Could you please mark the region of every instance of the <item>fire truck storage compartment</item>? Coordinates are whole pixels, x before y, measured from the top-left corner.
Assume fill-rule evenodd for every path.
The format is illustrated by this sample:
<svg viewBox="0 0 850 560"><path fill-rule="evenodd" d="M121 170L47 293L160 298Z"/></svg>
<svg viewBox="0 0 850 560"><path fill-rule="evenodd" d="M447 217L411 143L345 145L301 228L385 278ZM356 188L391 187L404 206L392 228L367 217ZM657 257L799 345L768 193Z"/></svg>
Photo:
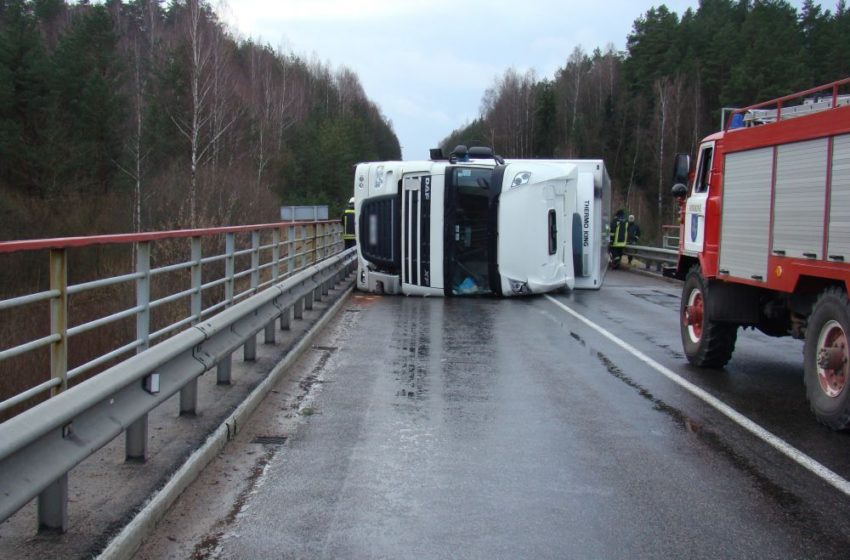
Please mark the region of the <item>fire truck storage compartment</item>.
<svg viewBox="0 0 850 560"><path fill-rule="evenodd" d="M719 266L721 272L737 278L765 281L767 274L767 264L770 223L770 214L769 210L771 190L773 147L730 153L725 156Z"/></svg>
<svg viewBox="0 0 850 560"><path fill-rule="evenodd" d="M828 250L828 259L843 262L850 262L850 134L834 137L831 177L829 233Z"/></svg>
<svg viewBox="0 0 850 560"><path fill-rule="evenodd" d="M775 188L773 254L789 257L818 259L823 257L824 214L826 190L827 166L829 141L826 137L814 140L781 145L777 147Z"/></svg>

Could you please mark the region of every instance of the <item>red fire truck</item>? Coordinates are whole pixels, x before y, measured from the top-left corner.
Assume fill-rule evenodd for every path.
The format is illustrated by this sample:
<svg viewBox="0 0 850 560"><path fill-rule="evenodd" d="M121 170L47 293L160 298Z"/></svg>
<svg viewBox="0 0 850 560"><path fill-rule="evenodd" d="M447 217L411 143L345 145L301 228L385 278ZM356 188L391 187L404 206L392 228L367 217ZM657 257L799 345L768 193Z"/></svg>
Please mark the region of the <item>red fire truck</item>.
<svg viewBox="0 0 850 560"><path fill-rule="evenodd" d="M676 155L673 193L680 203L680 239L678 264L667 273L684 280L681 304L681 335L685 354L691 363L701 367L722 368L732 356L739 327L752 327L772 336L790 336L804 340L804 379L809 403L818 420L835 430L850 427L850 204L850 77L827 85L731 112L723 130L702 140L694 169L687 154Z"/></svg>

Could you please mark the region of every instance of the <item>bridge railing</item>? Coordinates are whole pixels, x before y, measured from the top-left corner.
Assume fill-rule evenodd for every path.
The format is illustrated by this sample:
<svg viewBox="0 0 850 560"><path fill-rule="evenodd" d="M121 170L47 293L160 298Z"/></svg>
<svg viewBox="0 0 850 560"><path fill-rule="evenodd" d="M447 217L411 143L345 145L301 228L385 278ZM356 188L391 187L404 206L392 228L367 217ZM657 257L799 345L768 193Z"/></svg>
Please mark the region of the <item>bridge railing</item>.
<svg viewBox="0 0 850 560"><path fill-rule="evenodd" d="M6 331L19 335L15 344L6 348L0 339L0 370L4 377L14 375L15 382L0 383L0 419L30 404L61 393L76 379L89 376L118 359L140 351L343 249L341 225L337 220L305 223L284 223L188 230L21 241L0 242L0 261L14 253L47 253L44 263L49 271L47 289L0 300L0 325L6 324ZM130 270L69 285L69 253L101 245L123 248ZM133 332L132 339L96 353L75 351L76 362L69 368L69 349L85 333L97 334L116 329ZM113 312L92 316L92 305L76 318L70 314L80 306L69 306L69 300L99 291L108 295L99 298L102 308L112 308ZM30 315L45 315L45 305L49 310L49 332L37 332L39 327L25 321ZM49 359L39 359L35 354L45 349L49 349ZM21 369L49 369L49 379L44 371L21 372ZM223 364L219 375L227 376L227 364ZM124 307L115 310L116 300L123 300ZM192 409L192 403L186 402L186 410ZM21 341L20 336L34 335Z"/></svg>
<svg viewBox="0 0 850 560"><path fill-rule="evenodd" d="M39 348L50 347L51 379L22 393L27 396L50 390L52 397L0 424L0 523L37 495L39 527L63 532L68 527L68 471L123 432L127 460L145 461L148 442L148 413L179 392L181 413L195 413L199 376L216 367L218 384L229 384L233 352L242 347L245 360L256 359L256 335L264 330L266 342L275 342L275 322L288 329L291 317L298 319L354 269L354 251L344 251L339 222L317 222L309 224L280 224L140 234L0 243L0 254L22 251L48 250L50 268L50 289L0 301L0 312L47 302L50 307L51 334L4 350L5 360ZM83 246L132 243L136 266L132 272L69 285L67 252ZM135 318L135 340L69 370L67 356L69 338L75 334L113 324L123 318ZM132 283L136 305L69 328L67 296L120 283ZM170 239L188 242L191 259L152 266L151 247ZM151 277L177 271L189 272L190 285L152 299ZM182 300L184 315L152 333L150 312L158 305ZM114 358L123 358L101 373L68 389L70 379ZM223 263L224 275L211 279L204 277L204 265ZM221 237L223 250L202 254L203 241ZM240 249L236 241L240 235L249 237L245 249ZM221 290L208 301L201 296L219 286ZM235 265L241 255L251 263L243 269ZM5 401L21 402L21 394ZM149 349L156 337L164 340ZM262 243L264 234L272 241Z"/></svg>

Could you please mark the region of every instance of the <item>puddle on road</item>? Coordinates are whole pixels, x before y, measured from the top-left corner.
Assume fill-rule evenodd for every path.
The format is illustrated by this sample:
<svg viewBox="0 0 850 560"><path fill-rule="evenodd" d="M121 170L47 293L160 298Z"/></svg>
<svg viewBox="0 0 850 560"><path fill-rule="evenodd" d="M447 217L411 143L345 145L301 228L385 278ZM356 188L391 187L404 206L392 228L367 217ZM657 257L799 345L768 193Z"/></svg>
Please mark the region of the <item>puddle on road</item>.
<svg viewBox="0 0 850 560"><path fill-rule="evenodd" d="M696 436L699 440L728 461L738 470L746 474L763 494L770 498L782 508L784 513L794 520L800 527L808 527L812 515L803 511L804 507L802 500L770 479L753 463L738 453L716 433L706 428L683 412L655 396L647 389L632 379L604 353L590 349L592 353L612 376L636 391L639 395L651 403L654 409L666 415L684 430ZM581 338L571 333L571 335L585 345Z"/></svg>
<svg viewBox="0 0 850 560"><path fill-rule="evenodd" d="M666 292L660 290L642 291L635 291L629 290L628 293L633 296L652 304L661 306L678 312L680 305L680 295Z"/></svg>

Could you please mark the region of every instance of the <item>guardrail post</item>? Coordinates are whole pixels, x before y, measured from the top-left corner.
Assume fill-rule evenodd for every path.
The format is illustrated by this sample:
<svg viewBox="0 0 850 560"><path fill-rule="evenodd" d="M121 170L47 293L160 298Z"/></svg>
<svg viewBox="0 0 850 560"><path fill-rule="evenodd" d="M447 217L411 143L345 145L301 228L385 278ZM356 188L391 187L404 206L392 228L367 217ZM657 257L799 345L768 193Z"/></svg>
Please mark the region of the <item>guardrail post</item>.
<svg viewBox="0 0 850 560"><path fill-rule="evenodd" d="M256 294L258 289L260 276L259 273L259 257L260 235L258 231L251 231L251 265L250 286L252 294ZM257 345L256 333L245 342L243 349L243 361L252 361L256 360L256 343Z"/></svg>
<svg viewBox="0 0 850 560"><path fill-rule="evenodd" d="M136 313L136 339L142 343L135 352L140 353L149 348L150 321L150 263L151 251L150 242L139 242L136 247L136 255L135 272L143 275L136 280L136 305L142 309ZM144 462L146 458L148 435L148 415L144 414L127 428L125 432L125 461Z"/></svg>
<svg viewBox="0 0 850 560"><path fill-rule="evenodd" d="M49 255L50 290L58 291L59 295L52 299L50 304L51 334L60 336L59 340L51 344L51 378L59 380L59 384L51 389L51 397L67 389L67 336L68 314L67 279L67 252L63 249L51 249ZM68 527L67 505L68 501L68 476L66 472L38 495L38 514L39 532L66 532Z"/></svg>
<svg viewBox="0 0 850 560"><path fill-rule="evenodd" d="M235 251L235 233L227 233L225 236L225 249L226 253L225 264L225 299L227 302L226 308L231 305L234 297ZM217 384L222 385L229 385L231 382L232 360L232 353L222 359L217 366Z"/></svg>
<svg viewBox="0 0 850 560"><path fill-rule="evenodd" d="M336 253L340 252L344 250L343 229L341 224L337 224L335 231L336 231L335 240L337 248Z"/></svg>
<svg viewBox="0 0 850 560"><path fill-rule="evenodd" d="M295 226L291 226L288 228L287 243L287 276L291 276L294 273L296 264L294 258L295 248L296 230Z"/></svg>
<svg viewBox="0 0 850 560"><path fill-rule="evenodd" d="M67 271L67 253L65 249L51 249L49 254L50 264L50 290L59 292L59 295L51 299L50 311L51 325L51 335L59 335L59 340L51 344L51 378L59 380L59 384L51 389L51 397L67 389L68 342L67 338L68 316Z"/></svg>
<svg viewBox="0 0 850 560"><path fill-rule="evenodd" d="M226 307L229 307L232 303L234 296L235 254L235 233L225 233L225 240L225 299L227 303Z"/></svg>
<svg viewBox="0 0 850 560"><path fill-rule="evenodd" d="M320 241L320 224L314 223L312 228L313 232L312 239L312 263L318 263L320 259L320 249L319 245Z"/></svg>
<svg viewBox="0 0 850 560"><path fill-rule="evenodd" d="M315 290L310 290L304 297L304 310L313 310L313 302Z"/></svg>
<svg viewBox="0 0 850 560"><path fill-rule="evenodd" d="M272 261L273 263L271 275L272 283L277 285L280 275L280 255L281 233L279 229L274 229L272 232Z"/></svg>
<svg viewBox="0 0 850 560"><path fill-rule="evenodd" d="M40 533L48 532L65 533L68 528L68 513L67 509L68 501L68 474L66 473L49 485L38 497L38 517L39 527L38 529Z"/></svg>
<svg viewBox="0 0 850 560"><path fill-rule="evenodd" d="M200 237L192 237L191 242L191 288L193 292L190 298L190 312L193 318L192 325L200 322L202 310L202 242ZM198 378L197 376L180 389L179 415L195 415L197 412Z"/></svg>
<svg viewBox="0 0 850 560"><path fill-rule="evenodd" d="M309 265L310 247L310 242L308 239L308 229L306 225L301 225L301 259L299 269L300 270L307 267Z"/></svg>
<svg viewBox="0 0 850 560"><path fill-rule="evenodd" d="M272 232L272 259L271 276L272 284L277 285L279 278L280 252L280 230L274 229ZM275 344L275 322L273 319L265 328L264 342L267 344ZM283 328L283 318L281 314L281 328Z"/></svg>
<svg viewBox="0 0 850 560"><path fill-rule="evenodd" d="M191 238L191 259L192 263L191 272L191 288L193 291L190 302L190 311L193 317L192 324L196 324L201 320L202 306L202 245L200 236Z"/></svg>
<svg viewBox="0 0 850 560"><path fill-rule="evenodd" d="M291 316L291 308L287 307L282 312L280 316L280 326L281 330L290 330L290 326L291 324L290 320Z"/></svg>
<svg viewBox="0 0 850 560"><path fill-rule="evenodd" d="M256 293L259 285L260 273L259 267L260 265L260 256L259 252L260 242L260 235L259 231L251 231L251 238L252 249L251 256L251 274L250 278L252 295Z"/></svg>
<svg viewBox="0 0 850 560"><path fill-rule="evenodd" d="M297 300L294 305L293 310L293 315L295 319L303 319L304 300L305 296Z"/></svg>
<svg viewBox="0 0 850 560"><path fill-rule="evenodd" d="M249 337L243 346L243 361L256 361L256 333Z"/></svg>

